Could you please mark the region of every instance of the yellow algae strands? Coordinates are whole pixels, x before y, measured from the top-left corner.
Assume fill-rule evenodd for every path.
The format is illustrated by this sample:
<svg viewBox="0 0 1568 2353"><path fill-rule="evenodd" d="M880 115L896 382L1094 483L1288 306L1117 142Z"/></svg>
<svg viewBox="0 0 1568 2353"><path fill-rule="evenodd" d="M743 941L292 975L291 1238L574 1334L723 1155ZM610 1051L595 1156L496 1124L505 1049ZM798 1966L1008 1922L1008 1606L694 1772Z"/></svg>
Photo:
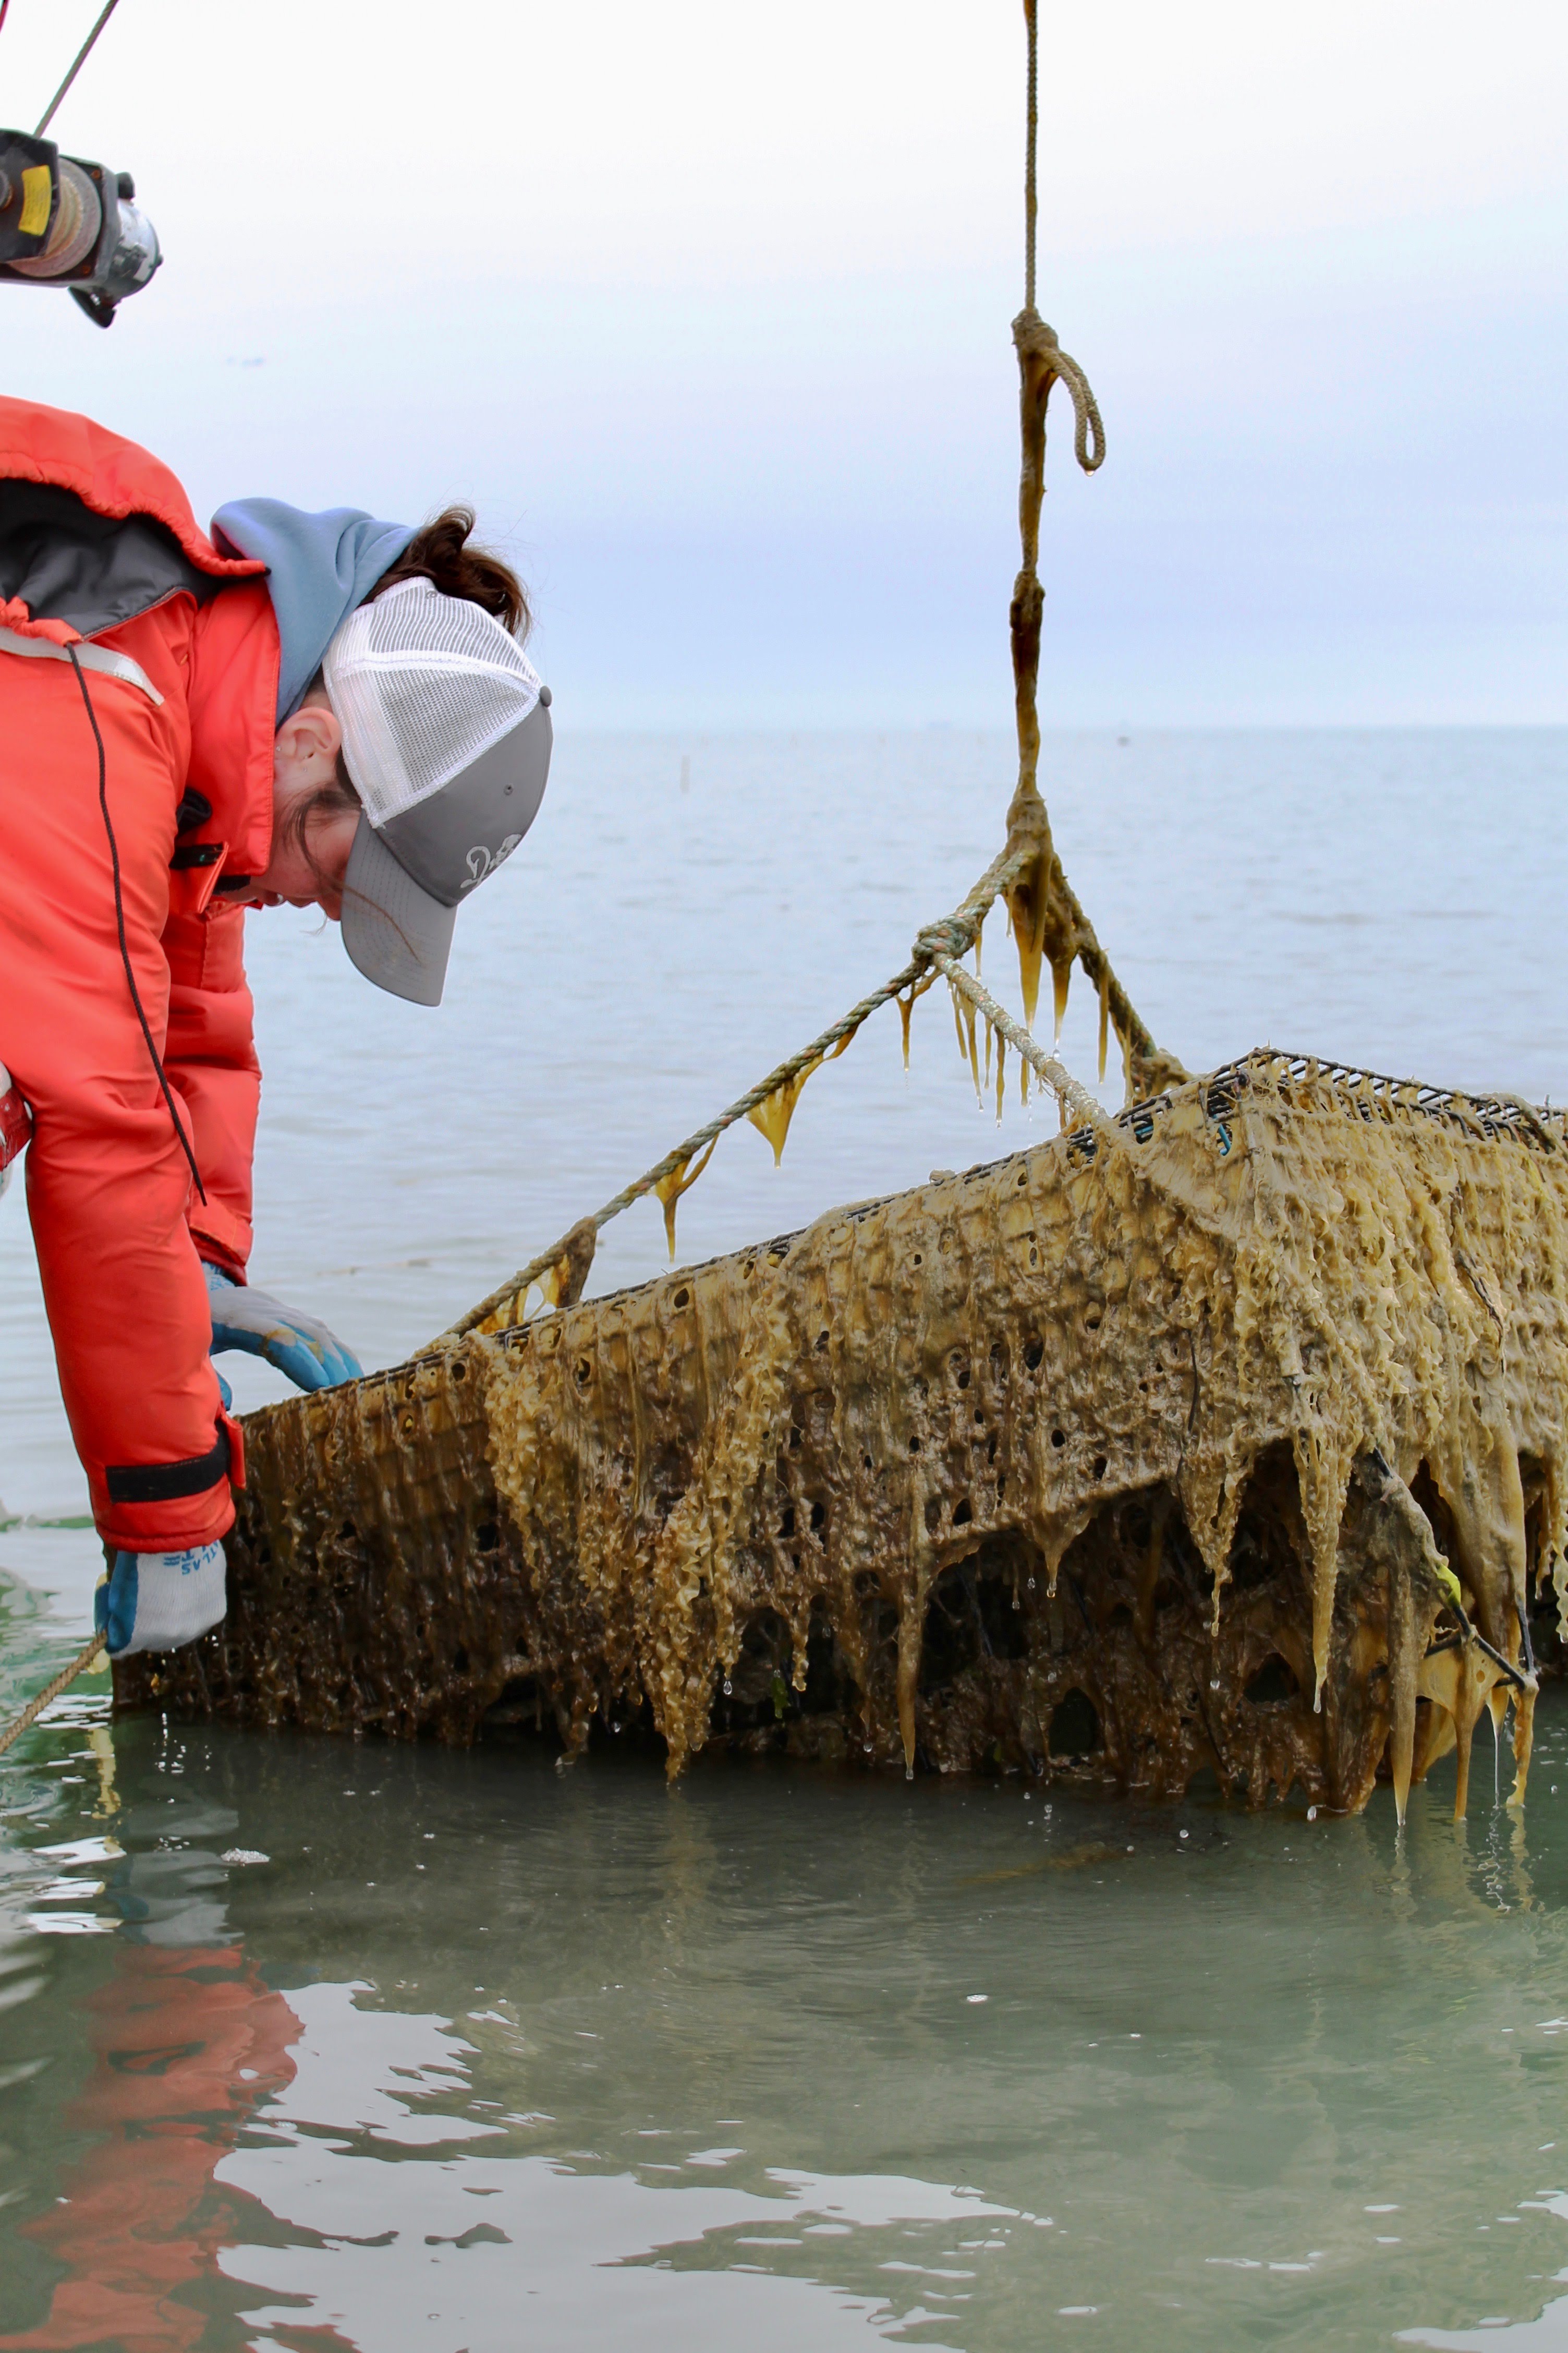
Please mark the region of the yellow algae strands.
<svg viewBox="0 0 1568 2353"><path fill-rule="evenodd" d="M665 1229L669 1259L673 1262L676 1256L676 1217L679 1200L703 1173L710 1159L717 1141L714 1137L693 1163L683 1157L651 1189L663 1207Z"/></svg>
<svg viewBox="0 0 1568 2353"><path fill-rule="evenodd" d="M970 1075L974 1088L977 1104L983 1100L975 1008L962 997L958 989L950 984L960 1056ZM987 1056L987 1073L989 1070L989 1050Z"/></svg>
<svg viewBox="0 0 1568 2353"><path fill-rule="evenodd" d="M825 1052L816 1054L745 1114L773 1147L776 1166L780 1165L793 1116L805 1085L824 1062L837 1060L848 1049L858 1033L858 1023ZM906 1068L908 1061L908 1011L904 1011Z"/></svg>
<svg viewBox="0 0 1568 2353"><path fill-rule="evenodd" d="M808 1072L803 1071L790 1079L747 1113L748 1120L772 1146L776 1166L782 1165L783 1153L794 1111Z"/></svg>
<svg viewBox="0 0 1568 2353"><path fill-rule="evenodd" d="M914 1005L934 984L936 975L933 969L910 985L907 990L898 995L896 999L900 1018L903 1069L908 1071L910 1065L911 1016Z"/></svg>
<svg viewBox="0 0 1568 2353"><path fill-rule="evenodd" d="M782 1165L783 1153L795 1110L806 1082L820 1065L821 1057L804 1066L746 1114L748 1118L772 1146L776 1166Z"/></svg>

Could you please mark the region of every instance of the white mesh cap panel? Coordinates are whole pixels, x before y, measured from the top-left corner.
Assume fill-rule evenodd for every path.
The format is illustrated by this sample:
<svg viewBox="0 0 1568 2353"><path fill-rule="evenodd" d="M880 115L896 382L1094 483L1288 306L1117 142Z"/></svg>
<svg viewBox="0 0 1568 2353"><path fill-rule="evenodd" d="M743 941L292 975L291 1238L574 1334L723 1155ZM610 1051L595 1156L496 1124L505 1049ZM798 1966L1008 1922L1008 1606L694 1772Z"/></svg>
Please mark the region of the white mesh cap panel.
<svg viewBox="0 0 1568 2353"><path fill-rule="evenodd" d="M539 700L540 680L516 642L495 618L469 600L449 597L424 580L416 578L358 607L336 632L322 664L329 700L342 727L344 757L372 824L379 828L438 791L528 715Z"/></svg>

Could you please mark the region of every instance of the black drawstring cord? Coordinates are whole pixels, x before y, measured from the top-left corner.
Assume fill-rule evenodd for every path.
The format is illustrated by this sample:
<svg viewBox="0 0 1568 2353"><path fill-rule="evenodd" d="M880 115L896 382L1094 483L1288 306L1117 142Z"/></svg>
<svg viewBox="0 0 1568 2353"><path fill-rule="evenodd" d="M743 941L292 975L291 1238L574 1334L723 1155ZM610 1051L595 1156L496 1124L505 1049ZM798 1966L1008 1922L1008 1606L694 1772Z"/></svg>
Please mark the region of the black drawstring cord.
<svg viewBox="0 0 1568 2353"><path fill-rule="evenodd" d="M203 1206L208 1204L194 1151L183 1124L139 994L126 937L120 860L107 797L106 750L83 670L72 644L64 649L73 667L94 735L98 754L100 807L110 853L119 944L130 994L172 1122Z"/></svg>

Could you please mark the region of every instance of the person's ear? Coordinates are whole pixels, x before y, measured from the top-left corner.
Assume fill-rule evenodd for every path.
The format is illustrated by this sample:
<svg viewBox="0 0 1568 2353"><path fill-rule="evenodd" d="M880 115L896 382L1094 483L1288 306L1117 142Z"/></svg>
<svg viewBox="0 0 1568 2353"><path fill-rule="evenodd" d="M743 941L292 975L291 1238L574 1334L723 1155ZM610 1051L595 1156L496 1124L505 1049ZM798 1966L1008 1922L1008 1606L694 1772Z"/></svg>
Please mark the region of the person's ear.
<svg viewBox="0 0 1568 2353"><path fill-rule="evenodd" d="M275 737L275 768L281 774L296 774L313 767L333 772L342 740L341 724L330 707L318 703L307 703L281 723Z"/></svg>

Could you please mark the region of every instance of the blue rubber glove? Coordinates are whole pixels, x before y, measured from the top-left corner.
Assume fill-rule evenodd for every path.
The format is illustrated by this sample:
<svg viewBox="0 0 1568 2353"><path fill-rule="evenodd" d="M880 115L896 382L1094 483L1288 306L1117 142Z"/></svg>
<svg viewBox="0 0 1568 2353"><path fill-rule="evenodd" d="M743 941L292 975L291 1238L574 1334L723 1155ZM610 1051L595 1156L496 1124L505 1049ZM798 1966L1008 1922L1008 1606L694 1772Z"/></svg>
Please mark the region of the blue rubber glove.
<svg viewBox="0 0 1568 2353"><path fill-rule="evenodd" d="M120 1550L111 1569L100 1578L95 1595L95 1626L106 1632L109 1655L114 1660L134 1652L172 1651L192 1641L223 1620L226 1611L226 1555L220 1542L180 1552L141 1554Z"/></svg>
<svg viewBox="0 0 1568 2353"><path fill-rule="evenodd" d="M319 1320L288 1308L266 1292L238 1284L211 1262L203 1262L213 1322L212 1355L236 1349L263 1356L302 1390L310 1391L361 1377L362 1366Z"/></svg>

